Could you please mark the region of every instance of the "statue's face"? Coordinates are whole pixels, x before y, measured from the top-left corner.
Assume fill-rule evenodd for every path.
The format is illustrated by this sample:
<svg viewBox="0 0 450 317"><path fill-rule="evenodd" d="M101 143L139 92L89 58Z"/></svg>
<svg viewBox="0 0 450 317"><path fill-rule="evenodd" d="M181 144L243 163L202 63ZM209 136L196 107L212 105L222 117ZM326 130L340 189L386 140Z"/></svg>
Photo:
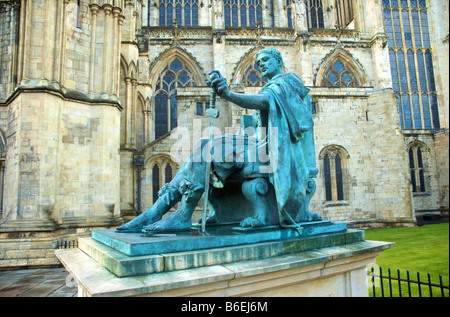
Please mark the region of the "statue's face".
<svg viewBox="0 0 450 317"><path fill-rule="evenodd" d="M258 65L262 72L263 76L267 77L269 80L276 75L280 73L281 73L281 68L277 59L271 54L266 53L262 52L258 57L256 61L257 65Z"/></svg>

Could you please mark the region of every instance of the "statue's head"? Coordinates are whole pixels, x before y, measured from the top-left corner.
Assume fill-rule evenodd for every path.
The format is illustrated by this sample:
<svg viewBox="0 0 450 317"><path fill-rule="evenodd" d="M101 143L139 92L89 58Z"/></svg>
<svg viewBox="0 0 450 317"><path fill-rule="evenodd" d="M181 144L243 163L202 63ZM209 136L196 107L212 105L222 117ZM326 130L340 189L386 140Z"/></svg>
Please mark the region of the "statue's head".
<svg viewBox="0 0 450 317"><path fill-rule="evenodd" d="M278 62L281 69L283 66L283 60L282 56L280 52L274 48L269 47L261 50L256 53L255 59L258 60L258 57L263 53L269 54L273 56Z"/></svg>
<svg viewBox="0 0 450 317"><path fill-rule="evenodd" d="M261 50L255 55L256 63L259 67L261 71L263 76L270 80L275 76L282 73L283 65L283 60L280 52L273 48L266 48Z"/></svg>

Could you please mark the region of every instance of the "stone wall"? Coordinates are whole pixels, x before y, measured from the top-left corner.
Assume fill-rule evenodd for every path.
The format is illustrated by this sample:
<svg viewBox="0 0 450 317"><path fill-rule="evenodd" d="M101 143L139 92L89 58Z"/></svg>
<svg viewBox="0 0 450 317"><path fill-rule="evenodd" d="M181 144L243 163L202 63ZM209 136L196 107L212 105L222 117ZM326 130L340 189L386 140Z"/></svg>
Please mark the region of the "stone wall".
<svg viewBox="0 0 450 317"><path fill-rule="evenodd" d="M11 94L17 83L17 72L18 62L17 55L19 34L20 8L18 1L12 1L10 2L0 2L0 40L1 44L0 51L0 102L6 99Z"/></svg>
<svg viewBox="0 0 450 317"><path fill-rule="evenodd" d="M449 135L448 130L434 134L434 143L436 162L436 178L438 179L439 185L438 190L434 190L433 192L438 192L439 209L444 212L448 215L449 209L449 155ZM437 205L438 204L433 204L433 207ZM429 171L432 173L435 171Z"/></svg>
<svg viewBox="0 0 450 317"><path fill-rule="evenodd" d="M118 93L120 28L122 8L114 1L97 4L82 0L79 8L74 1L1 1L2 77L0 84L7 95L0 95L0 126L7 159L4 159L2 207L0 222L0 267L9 266L48 265L56 263L52 253L55 241L67 239L76 240L77 236L88 234L94 228L116 226L122 221L120 211L120 117L121 107L117 98ZM7 30L7 25L13 26L18 20L19 26L18 42L7 41L17 29ZM11 54L9 61L5 57L7 53Z"/></svg>
<svg viewBox="0 0 450 317"><path fill-rule="evenodd" d="M312 93L316 101L315 128L314 126L317 165L320 171L316 180L317 190L312 202L312 208L326 219L374 226L379 225L405 225L414 223L414 217L411 206L411 195L406 173L407 168L402 135L399 130L398 118L395 114L396 100L392 90L370 91L363 89L341 89L331 95L327 95L327 89L315 89ZM321 151L328 146L337 146L343 148L347 156L343 158L344 201L325 201L325 191L323 163L321 159Z"/></svg>

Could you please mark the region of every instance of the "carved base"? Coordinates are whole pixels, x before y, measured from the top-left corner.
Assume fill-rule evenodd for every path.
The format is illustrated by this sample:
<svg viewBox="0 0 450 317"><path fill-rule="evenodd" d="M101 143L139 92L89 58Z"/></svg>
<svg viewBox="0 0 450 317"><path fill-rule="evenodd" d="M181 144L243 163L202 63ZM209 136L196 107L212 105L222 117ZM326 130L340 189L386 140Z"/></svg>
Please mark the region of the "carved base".
<svg viewBox="0 0 450 317"><path fill-rule="evenodd" d="M311 178L309 178L307 182L306 194L305 199L295 219L296 223L297 222L319 221L323 219L318 215L314 213L309 210L309 205L312 198L316 191L316 186L315 181Z"/></svg>

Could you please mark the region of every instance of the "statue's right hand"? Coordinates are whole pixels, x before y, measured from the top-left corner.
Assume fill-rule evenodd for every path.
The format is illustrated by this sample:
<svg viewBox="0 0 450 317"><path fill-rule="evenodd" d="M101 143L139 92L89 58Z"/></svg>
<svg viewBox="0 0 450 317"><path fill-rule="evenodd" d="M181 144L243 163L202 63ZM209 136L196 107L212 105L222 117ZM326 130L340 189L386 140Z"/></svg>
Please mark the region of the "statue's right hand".
<svg viewBox="0 0 450 317"><path fill-rule="evenodd" d="M229 94L229 90L227 81L225 78L221 77L217 78L216 78L211 81L211 86L216 92L220 97L227 98Z"/></svg>
<svg viewBox="0 0 450 317"><path fill-rule="evenodd" d="M212 81L217 78L222 78L222 77L219 71L218 70L215 70L211 71L208 75L210 76L208 81L206 82L207 86L212 87Z"/></svg>

